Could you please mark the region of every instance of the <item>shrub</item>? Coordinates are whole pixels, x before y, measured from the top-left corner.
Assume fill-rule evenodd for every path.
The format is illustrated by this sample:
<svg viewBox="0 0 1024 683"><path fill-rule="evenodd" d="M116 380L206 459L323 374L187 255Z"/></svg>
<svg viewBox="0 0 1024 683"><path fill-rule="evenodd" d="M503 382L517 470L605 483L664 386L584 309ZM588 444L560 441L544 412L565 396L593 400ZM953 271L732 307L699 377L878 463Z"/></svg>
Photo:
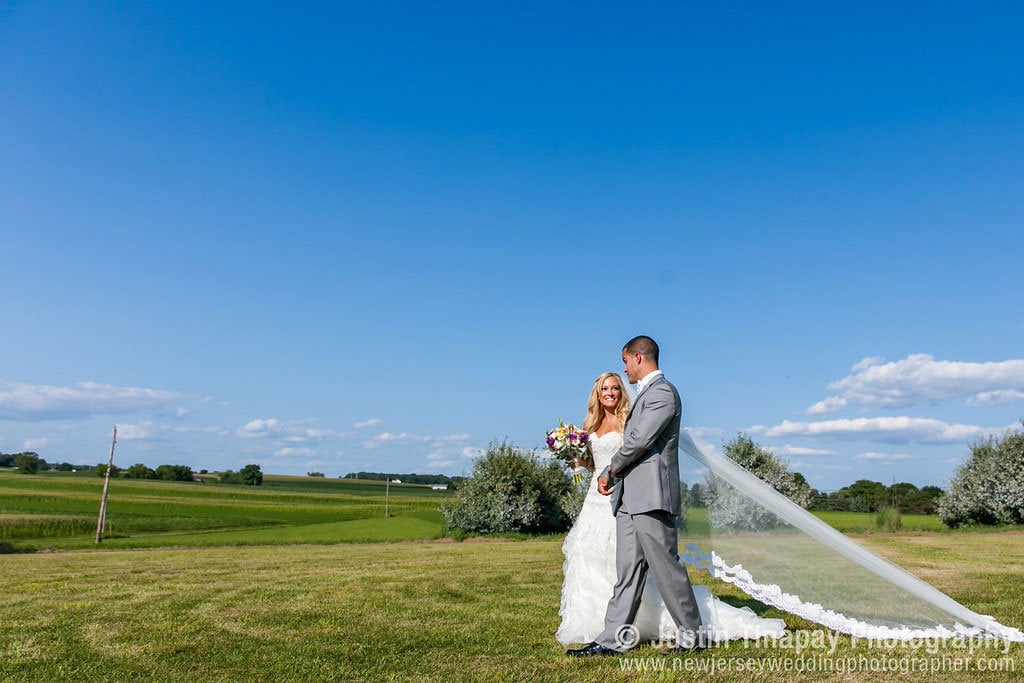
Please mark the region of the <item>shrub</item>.
<svg viewBox="0 0 1024 683"><path fill-rule="evenodd" d="M582 475L582 478L577 483L574 479L574 484L567 493L564 494L560 500L560 505L569 517L571 523L575 523L578 518L583 506L592 477L597 475L591 472ZM585 469L580 472L587 472Z"/></svg>
<svg viewBox="0 0 1024 683"><path fill-rule="evenodd" d="M106 463L98 463L93 469L94 474L100 477L105 477L107 472L108 464ZM110 474L113 478L119 476L121 471L116 465L110 465Z"/></svg>
<svg viewBox="0 0 1024 683"><path fill-rule="evenodd" d="M462 483L456 496L442 505L447 532L492 533L551 533L565 531L571 526L572 519L565 506L574 484L556 461L540 461L534 453L522 450L503 441L491 443L485 453L475 461L471 476Z"/></svg>
<svg viewBox="0 0 1024 683"><path fill-rule="evenodd" d="M16 455L14 460L18 473L35 474L38 472L42 462L40 458L37 454L29 452L25 452Z"/></svg>
<svg viewBox="0 0 1024 683"><path fill-rule="evenodd" d="M245 485L256 486L261 486L263 482L263 474L259 465L255 464L248 464L240 470L239 475L242 481Z"/></svg>
<svg viewBox="0 0 1024 683"><path fill-rule="evenodd" d="M902 521L900 509L893 507L884 507L877 511L875 517L875 524L878 529L882 531L894 532L902 529Z"/></svg>
<svg viewBox="0 0 1024 683"><path fill-rule="evenodd" d="M192 481L193 473L189 466L164 464L157 467L155 471L156 478L169 481Z"/></svg>
<svg viewBox="0 0 1024 683"><path fill-rule="evenodd" d="M123 475L125 478L136 479L153 479L157 478L156 472L142 463L135 463L124 470Z"/></svg>
<svg viewBox="0 0 1024 683"><path fill-rule="evenodd" d="M958 468L951 482L946 496L939 501L938 512L943 522L952 528L972 524L994 525L999 524L1024 524L1024 432L1008 431L1002 439L991 438L975 443L971 448L971 454L967 461Z"/></svg>
<svg viewBox="0 0 1024 683"><path fill-rule="evenodd" d="M723 446L725 455L791 500L806 509L812 499L812 490L803 477L788 470L787 464L751 440L749 436L741 434ZM725 481L709 475L708 481L702 491L712 525L720 528L737 529L762 529L776 527L781 523L776 516L735 489Z"/></svg>

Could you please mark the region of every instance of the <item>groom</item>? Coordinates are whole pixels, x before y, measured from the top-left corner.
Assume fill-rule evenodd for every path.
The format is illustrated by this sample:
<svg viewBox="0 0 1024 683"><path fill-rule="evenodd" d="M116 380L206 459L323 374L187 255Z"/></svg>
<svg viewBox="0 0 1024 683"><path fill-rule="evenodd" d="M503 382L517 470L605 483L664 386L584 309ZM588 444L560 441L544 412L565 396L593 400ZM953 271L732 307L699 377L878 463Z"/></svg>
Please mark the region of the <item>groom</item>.
<svg viewBox="0 0 1024 683"><path fill-rule="evenodd" d="M675 651L687 652L702 649L700 615L686 569L678 560L676 521L680 506L678 446L681 417L681 402L675 387L665 379L659 368L659 347L651 337L638 336L628 342L621 353L628 381L637 385L637 398L625 424L623 445L598 478L598 492L611 496L612 510L616 517L616 555L617 581L606 610L604 631L587 647L568 650L566 654L575 657L623 653L636 644L639 635L633 625L640 604L648 568L678 629Z"/></svg>

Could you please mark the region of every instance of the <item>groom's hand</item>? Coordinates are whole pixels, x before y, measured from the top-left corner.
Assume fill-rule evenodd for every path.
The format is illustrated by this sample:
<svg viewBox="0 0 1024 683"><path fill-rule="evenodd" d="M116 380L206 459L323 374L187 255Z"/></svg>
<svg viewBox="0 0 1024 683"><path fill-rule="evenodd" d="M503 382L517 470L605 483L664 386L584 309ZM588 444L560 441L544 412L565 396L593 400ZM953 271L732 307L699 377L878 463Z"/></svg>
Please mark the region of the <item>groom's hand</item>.
<svg viewBox="0 0 1024 683"><path fill-rule="evenodd" d="M606 496L612 494L612 487L609 486L610 482L608 477L598 477L598 487L597 489L599 493Z"/></svg>

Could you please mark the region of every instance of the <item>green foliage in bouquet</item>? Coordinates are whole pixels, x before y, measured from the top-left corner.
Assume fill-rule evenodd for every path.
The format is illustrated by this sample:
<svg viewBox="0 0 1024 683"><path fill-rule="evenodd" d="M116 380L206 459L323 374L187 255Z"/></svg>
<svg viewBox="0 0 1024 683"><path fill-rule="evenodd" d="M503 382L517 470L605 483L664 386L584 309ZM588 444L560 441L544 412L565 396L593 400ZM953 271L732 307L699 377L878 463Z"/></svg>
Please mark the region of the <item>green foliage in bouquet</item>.
<svg viewBox="0 0 1024 683"><path fill-rule="evenodd" d="M485 453L475 461L471 476L463 481L456 496L443 504L441 509L449 532L481 533L514 533L537 534L563 532L571 526L572 520L570 513L566 510L574 485L558 462L542 460L531 452L522 450L503 441L491 443Z"/></svg>

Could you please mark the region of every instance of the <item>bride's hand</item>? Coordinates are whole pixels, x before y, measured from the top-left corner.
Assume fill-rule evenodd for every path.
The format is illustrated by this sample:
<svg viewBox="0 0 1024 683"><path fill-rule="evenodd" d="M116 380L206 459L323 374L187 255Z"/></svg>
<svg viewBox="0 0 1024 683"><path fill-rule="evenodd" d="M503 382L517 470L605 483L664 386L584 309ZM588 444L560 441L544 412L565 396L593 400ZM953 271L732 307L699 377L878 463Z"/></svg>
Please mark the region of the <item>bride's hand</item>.
<svg viewBox="0 0 1024 683"><path fill-rule="evenodd" d="M609 477L598 477L598 487L597 489L599 493L606 496L612 494L612 489L609 485Z"/></svg>

